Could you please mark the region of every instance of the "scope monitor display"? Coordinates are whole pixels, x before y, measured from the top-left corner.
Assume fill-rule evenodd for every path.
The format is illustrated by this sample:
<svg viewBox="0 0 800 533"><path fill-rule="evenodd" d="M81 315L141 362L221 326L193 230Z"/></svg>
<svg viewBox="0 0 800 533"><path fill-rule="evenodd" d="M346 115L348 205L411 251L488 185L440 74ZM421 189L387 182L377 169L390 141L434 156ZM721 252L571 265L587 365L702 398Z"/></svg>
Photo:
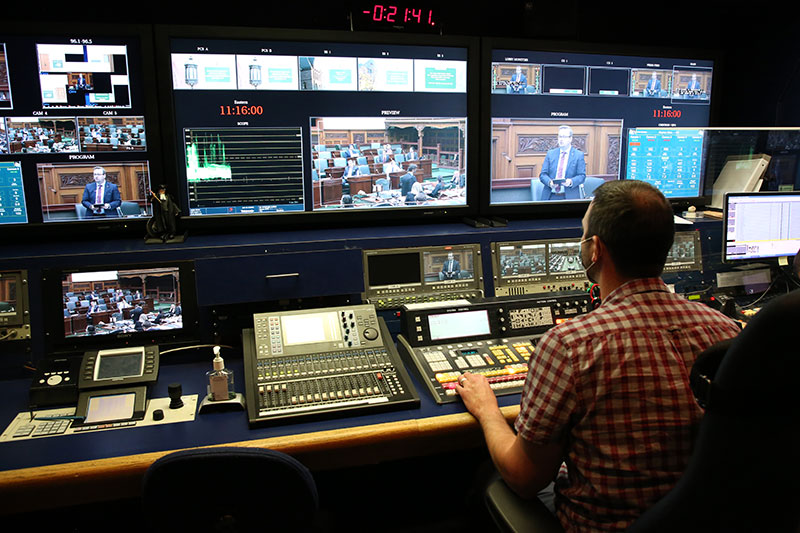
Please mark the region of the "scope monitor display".
<svg viewBox="0 0 800 533"><path fill-rule="evenodd" d="M494 41L490 49L491 65L490 79L491 153L490 162L491 190L490 205L500 205L589 201L597 187L606 181L626 178L626 154L632 145L629 133L644 128L653 129L708 126L714 63L712 59L655 57L592 53L542 51L502 47ZM671 197L698 196L701 190L698 182L675 176L671 170L636 159L635 174L660 187ZM674 163L691 156L675 153Z"/></svg>
<svg viewBox="0 0 800 533"><path fill-rule="evenodd" d="M190 217L201 216L353 211L375 209L447 208L467 205L467 46L410 45L314 40L263 40L239 38L177 37L168 38L171 84L170 88L179 175Z"/></svg>
<svg viewBox="0 0 800 533"><path fill-rule="evenodd" d="M154 109L155 88L152 62L142 61L153 54L151 29L143 26L118 26L113 29L71 25L67 35L65 27L42 23L34 28L12 28L0 41L0 168L0 186L6 187L7 165L15 164L24 180L17 197L27 213L15 217L14 222L32 224L44 223L101 222L151 216L151 162L159 149L150 140L159 138L155 122L149 118ZM94 170L97 166L106 171L105 185L100 188L101 197L88 198L86 192L95 188ZM0 209L7 207L8 197L4 189Z"/></svg>
<svg viewBox="0 0 800 533"><path fill-rule="evenodd" d="M178 262L172 263L108 266L46 271L43 291L47 303L46 314L48 336L55 345L70 344L83 347L110 346L119 343L142 345L155 340L184 338L195 325L196 298L191 263ZM122 364L125 359L120 357L109 361Z"/></svg>
<svg viewBox="0 0 800 533"><path fill-rule="evenodd" d="M730 193L726 195L724 214L724 259L729 262L787 257L796 255L800 249L800 192L764 192L760 193Z"/></svg>

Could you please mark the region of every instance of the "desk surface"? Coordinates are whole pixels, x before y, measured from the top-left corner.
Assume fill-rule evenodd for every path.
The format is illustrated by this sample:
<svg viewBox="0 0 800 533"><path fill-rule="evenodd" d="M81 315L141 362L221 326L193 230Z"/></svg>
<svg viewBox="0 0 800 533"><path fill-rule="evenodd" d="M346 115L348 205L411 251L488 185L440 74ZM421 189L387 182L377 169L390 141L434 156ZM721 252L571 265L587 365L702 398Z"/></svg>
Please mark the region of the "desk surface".
<svg viewBox="0 0 800 533"><path fill-rule="evenodd" d="M142 475L150 464L170 451L195 447L229 445L272 448L294 456L313 470L340 468L483 445L483 438L477 423L460 402L439 406L412 376L421 400L420 408L357 416L249 429L246 411L203 414L191 422L42 438L0 444L0 515L136 496L139 492ZM205 373L211 364L195 363L176 365L162 364L159 380L152 389L151 398L166 397L168 383L181 382L184 394L205 394ZM0 423L5 427L19 411L25 411L30 380L5 381L0 406ZM500 397L500 404L507 418L512 421L519 409L519 394ZM241 360L234 360L229 366L234 370L238 391L244 390L244 378Z"/></svg>

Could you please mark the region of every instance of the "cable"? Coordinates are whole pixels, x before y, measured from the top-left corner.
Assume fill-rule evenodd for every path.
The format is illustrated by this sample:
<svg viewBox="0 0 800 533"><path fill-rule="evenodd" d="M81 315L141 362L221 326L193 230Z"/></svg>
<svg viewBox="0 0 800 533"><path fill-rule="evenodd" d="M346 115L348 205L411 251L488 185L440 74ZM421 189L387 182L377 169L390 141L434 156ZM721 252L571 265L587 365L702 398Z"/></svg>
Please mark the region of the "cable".
<svg viewBox="0 0 800 533"><path fill-rule="evenodd" d="M233 346L214 344L203 344L201 345L195 345L175 348L168 350L160 351L160 355L164 355L169 353L186 350L202 348L212 348L216 346L223 347L229 349L233 349Z"/></svg>

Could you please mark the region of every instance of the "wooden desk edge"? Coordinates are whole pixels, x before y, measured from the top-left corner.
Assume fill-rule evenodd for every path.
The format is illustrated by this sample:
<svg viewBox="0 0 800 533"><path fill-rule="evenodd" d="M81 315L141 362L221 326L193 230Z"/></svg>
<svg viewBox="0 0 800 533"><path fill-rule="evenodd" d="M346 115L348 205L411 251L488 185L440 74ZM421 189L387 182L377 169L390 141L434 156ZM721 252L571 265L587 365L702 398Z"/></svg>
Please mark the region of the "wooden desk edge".
<svg viewBox="0 0 800 533"><path fill-rule="evenodd" d="M474 418L466 412L435 417L413 419L393 422L214 445L207 447L235 446L268 448L292 455L313 470L345 467L431 453L430 441L456 434L469 434L473 443L482 440L482 435ZM0 516L43 509L139 496L142 476L150 465L161 457L179 449L110 458L19 469L0 472ZM519 412L519 405L500 409L510 424ZM456 442L442 443L440 448L456 448L463 443L460 435Z"/></svg>

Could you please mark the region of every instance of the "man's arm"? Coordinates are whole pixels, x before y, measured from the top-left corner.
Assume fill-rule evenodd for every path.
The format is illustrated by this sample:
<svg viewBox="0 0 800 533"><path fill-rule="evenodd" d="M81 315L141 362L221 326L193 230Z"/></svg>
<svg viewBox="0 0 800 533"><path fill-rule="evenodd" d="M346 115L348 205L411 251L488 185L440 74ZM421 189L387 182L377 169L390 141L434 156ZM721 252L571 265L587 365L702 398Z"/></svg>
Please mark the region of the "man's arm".
<svg viewBox="0 0 800 533"><path fill-rule="evenodd" d="M121 198L119 190L117 186L110 184L113 186L110 188L111 198L109 204L110 209L115 209L121 205Z"/></svg>
<svg viewBox="0 0 800 533"><path fill-rule="evenodd" d="M82 200L82 204L86 209L91 211L93 209L93 205L92 196L89 191L89 184L87 184L84 190Z"/></svg>
<svg viewBox="0 0 800 533"><path fill-rule="evenodd" d="M498 471L509 486L522 497L531 498L555 479L563 458L563 445L558 442L541 445L534 444L515 434L505 419L498 406L496 398L485 377L478 374L467 373L461 378L456 390L462 398L467 409L480 423L490 455Z"/></svg>

